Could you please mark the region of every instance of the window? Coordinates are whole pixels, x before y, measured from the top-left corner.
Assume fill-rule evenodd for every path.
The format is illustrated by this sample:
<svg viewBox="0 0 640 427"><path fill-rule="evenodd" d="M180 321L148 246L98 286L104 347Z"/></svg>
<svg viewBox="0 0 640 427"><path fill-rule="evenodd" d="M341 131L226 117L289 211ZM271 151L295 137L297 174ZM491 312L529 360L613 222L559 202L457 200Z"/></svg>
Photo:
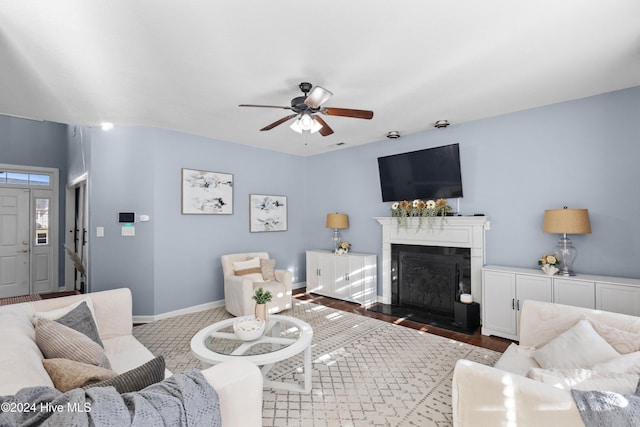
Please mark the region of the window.
<svg viewBox="0 0 640 427"><path fill-rule="evenodd" d="M16 185L20 186L49 187L51 186L51 175L49 174L28 173L5 171L0 171L0 184Z"/></svg>
<svg viewBox="0 0 640 427"><path fill-rule="evenodd" d="M50 198L35 198L35 220L36 224L35 231L35 245L40 246L49 244L49 216Z"/></svg>

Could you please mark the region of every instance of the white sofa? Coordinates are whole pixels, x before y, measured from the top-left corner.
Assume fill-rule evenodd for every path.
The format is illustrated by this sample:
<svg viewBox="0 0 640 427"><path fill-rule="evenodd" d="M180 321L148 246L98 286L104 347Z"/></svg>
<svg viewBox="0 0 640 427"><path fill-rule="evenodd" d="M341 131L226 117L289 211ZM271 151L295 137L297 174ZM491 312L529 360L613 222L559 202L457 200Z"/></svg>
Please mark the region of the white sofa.
<svg viewBox="0 0 640 427"><path fill-rule="evenodd" d="M129 289L123 288L107 291L49 299L0 307L0 329L2 333L2 346L0 352L0 395L12 395L22 388L34 386L54 386L42 363L43 356L36 343L32 317L35 312L49 311L61 308L86 298L91 300L100 337L112 369L118 373L124 373L154 358L153 354L133 336L132 309L132 296ZM219 396L223 426L260 426L262 422L262 397L263 377L258 367L241 359L216 365L202 371L205 377L214 388Z"/></svg>
<svg viewBox="0 0 640 427"><path fill-rule="evenodd" d="M274 269L273 273L275 280L265 280L262 273L257 271L250 274L240 275L235 266L253 259L269 260L269 254L265 252L251 252L249 253L241 253L229 254L221 256L221 261L224 279L225 307L230 314L237 316L254 315L255 302L252 298L256 289L261 288L272 292L272 301L267 304L269 313L276 313L292 308L292 274L289 270ZM258 261L256 270L260 270L260 262ZM244 271L253 271L253 269L248 269Z"/></svg>
<svg viewBox="0 0 640 427"><path fill-rule="evenodd" d="M569 389L564 389L525 377L531 368L541 368L534 357L534 353L584 319L600 328L624 332L626 337L640 337L640 317L550 303L527 300L523 305L520 318L520 344L511 344L493 368L467 360L459 360L455 367L452 385L453 426L543 426L585 426ZM588 356L598 349L580 352ZM637 349L627 355L636 357ZM565 358L574 357L568 350ZM633 342L640 345L640 339L634 338ZM606 342L613 341L607 336Z"/></svg>

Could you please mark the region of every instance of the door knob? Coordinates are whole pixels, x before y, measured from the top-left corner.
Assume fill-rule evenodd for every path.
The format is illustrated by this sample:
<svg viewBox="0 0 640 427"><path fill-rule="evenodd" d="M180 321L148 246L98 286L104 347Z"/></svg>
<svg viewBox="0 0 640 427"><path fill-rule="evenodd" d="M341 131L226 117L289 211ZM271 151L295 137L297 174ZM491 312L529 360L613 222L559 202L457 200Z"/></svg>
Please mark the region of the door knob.
<svg viewBox="0 0 640 427"><path fill-rule="evenodd" d="M23 246L24 245L28 245L28 241L22 241Z"/></svg>
<svg viewBox="0 0 640 427"><path fill-rule="evenodd" d="M24 248L26 249L22 249L17 252L26 253L28 252L28 249Z"/></svg>

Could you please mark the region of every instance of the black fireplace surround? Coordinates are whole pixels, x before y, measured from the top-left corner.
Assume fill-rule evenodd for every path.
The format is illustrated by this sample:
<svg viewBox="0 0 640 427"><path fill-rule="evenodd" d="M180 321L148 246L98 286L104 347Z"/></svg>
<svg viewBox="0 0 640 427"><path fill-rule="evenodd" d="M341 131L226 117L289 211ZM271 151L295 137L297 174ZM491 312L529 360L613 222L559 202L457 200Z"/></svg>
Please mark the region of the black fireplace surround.
<svg viewBox="0 0 640 427"><path fill-rule="evenodd" d="M415 321L457 331L468 332L464 326L455 321L456 304L460 304L459 299L460 293L470 293L471 279L471 252L468 248L393 244L391 244L391 305L380 304L373 306L371 310L408 318Z"/></svg>

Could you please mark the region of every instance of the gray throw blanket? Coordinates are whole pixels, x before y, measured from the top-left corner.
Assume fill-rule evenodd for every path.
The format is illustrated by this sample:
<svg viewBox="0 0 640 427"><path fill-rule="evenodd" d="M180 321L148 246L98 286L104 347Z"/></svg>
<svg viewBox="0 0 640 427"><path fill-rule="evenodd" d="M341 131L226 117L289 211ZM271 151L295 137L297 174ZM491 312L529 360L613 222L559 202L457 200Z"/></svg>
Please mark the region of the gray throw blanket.
<svg viewBox="0 0 640 427"><path fill-rule="evenodd" d="M84 389L76 389L63 393L51 387L31 387L20 390L13 396L0 397L0 426L85 426L108 427L141 426L171 426L194 427L206 426L219 427L221 423L218 395L199 370L191 369L152 385L138 392L119 394L114 387L97 387Z"/></svg>
<svg viewBox="0 0 640 427"><path fill-rule="evenodd" d="M635 427L640 426L640 396L636 395L624 395L612 392L600 391L581 391L572 389L571 393L580 413L582 420L586 427L626 427L624 426Z"/></svg>

